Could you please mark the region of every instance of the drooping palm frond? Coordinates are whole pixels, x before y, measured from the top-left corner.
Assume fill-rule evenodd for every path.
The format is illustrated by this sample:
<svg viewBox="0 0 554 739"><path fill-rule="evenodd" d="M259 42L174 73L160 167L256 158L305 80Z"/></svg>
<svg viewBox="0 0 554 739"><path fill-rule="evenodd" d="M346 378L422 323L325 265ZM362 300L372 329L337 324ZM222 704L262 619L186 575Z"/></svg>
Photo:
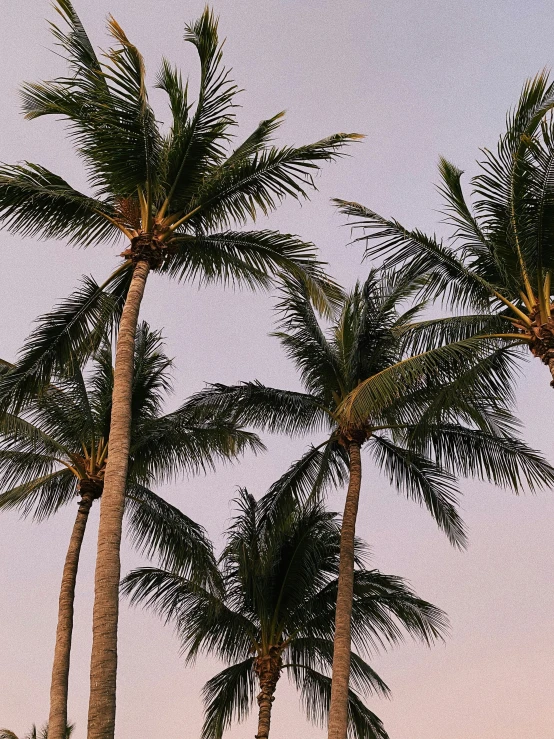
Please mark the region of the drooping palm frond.
<svg viewBox="0 0 554 739"><path fill-rule="evenodd" d="M259 429L271 432L283 431L291 435L304 434L322 429L329 426L329 415L324 406L318 403L318 399L306 393L282 390L265 386L258 382L248 382L235 386L226 386L222 384L212 384L192 397L190 402L214 414L221 414L225 417L234 419L238 423L245 426L253 426Z"/></svg>
<svg viewBox="0 0 554 739"><path fill-rule="evenodd" d="M202 739L221 739L223 734L231 725L234 720L240 723L248 717L254 701L255 688L254 657L249 657L243 661L226 668L209 680L202 689L202 695L205 707L205 717L201 734Z"/></svg>
<svg viewBox="0 0 554 739"><path fill-rule="evenodd" d="M69 244L88 246L99 241L112 242L122 234L112 221L115 215L113 207L108 203L84 195L73 188L59 176L36 164L28 163L22 165L0 165L0 219L8 230L26 236L38 236L45 239L51 238L67 240Z"/></svg>
<svg viewBox="0 0 554 739"><path fill-rule="evenodd" d="M301 693L302 702L309 719L318 726L324 727L327 723L331 699L331 678L312 669L303 667L304 668L293 668L291 672L294 680ZM390 739L380 719L366 707L353 690L349 690L348 719L348 733L349 739Z"/></svg>
<svg viewBox="0 0 554 739"><path fill-rule="evenodd" d="M50 312L39 318L37 326L28 338L14 367L0 378L0 404L4 407L18 408L29 397L34 397L41 387L47 385L54 374L63 375L76 364L86 360L95 350L111 328L117 326L132 274L128 265L124 265L111 275L103 285L99 285L90 277L83 277L82 286Z"/></svg>
<svg viewBox="0 0 554 739"><path fill-rule="evenodd" d="M156 556L163 566L179 572L192 581L213 588L220 587L212 545L204 529L193 521L178 509L142 485L130 483L127 487L125 502L125 512L128 520L129 536L133 545L149 558Z"/></svg>
<svg viewBox="0 0 554 739"><path fill-rule="evenodd" d="M463 523L457 509L457 491L455 477L437 464L410 449L402 448L377 433L371 438L369 447L373 454L378 467L386 474L393 485L421 504L425 505L441 529L445 532L452 544L462 548L466 546L466 536ZM457 466L451 465L457 470Z"/></svg>

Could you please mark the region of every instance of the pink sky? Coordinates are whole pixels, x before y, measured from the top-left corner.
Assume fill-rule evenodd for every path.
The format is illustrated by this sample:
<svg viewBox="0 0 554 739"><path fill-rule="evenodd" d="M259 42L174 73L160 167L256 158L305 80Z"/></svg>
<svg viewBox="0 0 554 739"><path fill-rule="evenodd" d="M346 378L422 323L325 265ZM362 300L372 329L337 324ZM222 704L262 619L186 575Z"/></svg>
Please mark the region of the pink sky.
<svg viewBox="0 0 554 739"><path fill-rule="evenodd" d="M244 91L239 119L244 136L261 120L285 108L289 111L279 139L284 143L307 143L339 130L367 133L366 142L351 148L352 157L326 169L318 180L320 190L308 204L286 203L268 223L316 242L335 276L348 286L367 273L360 247L346 247L349 233L327 203L331 196L354 199L410 225L440 232L439 199L433 185L438 155L443 154L472 174L479 146L494 146L508 108L515 103L524 79L552 63L553 5L547 0L458 0L384 0L340 2L297 0L221 0L218 5L227 61ZM432 651L410 643L373 661L393 690L393 700L370 702L394 739L552 739L554 722L554 592L552 586L554 499L551 492L517 497L483 484L464 483L463 511L471 533L468 553L453 552L425 512L398 496L367 462L358 531L373 546L373 564L388 573L406 576L420 595L443 607L451 616L452 638ZM74 511L72 507L39 526L3 513L0 523L0 724L21 733L46 719L59 579ZM156 276L148 285L143 317L166 334L169 354L176 358L174 404L209 381L233 382L253 378L290 387L298 381L272 338L272 298L169 284ZM196 737L201 723L200 687L220 666L202 659L195 668L184 668L174 636L156 618L122 606L117 739ZM21 81L55 76L64 66L53 54L44 17L54 17L46 0L22 0L4 5L0 67L0 161L34 160L59 172L77 186L84 186L82 170L63 134L63 127L51 121L23 122L16 93ZM12 360L35 317L71 291L81 274L107 275L119 250L105 247L80 251L1 233L0 355ZM95 42L107 46L102 23L110 10L144 54L152 81L162 54L191 72L192 90L198 74L194 53L181 42L183 24L201 13L203 1L74 0ZM302 450L304 444L271 437L268 454L212 475L166 488L166 496L203 524L218 543L231 513L231 498L240 484L260 494ZM96 511L84 546L77 597L76 626L70 692L70 716L77 724L76 739L85 738ZM534 361L525 366L517 397L527 440L554 460L551 421L554 402L546 369ZM275 705L273 737L324 737L324 732L306 723L293 691L280 684ZM229 739L255 735L253 724L231 729ZM124 572L140 560L125 546ZM157 91L152 97L161 121L168 118ZM339 509L343 494L331 497L330 506Z"/></svg>

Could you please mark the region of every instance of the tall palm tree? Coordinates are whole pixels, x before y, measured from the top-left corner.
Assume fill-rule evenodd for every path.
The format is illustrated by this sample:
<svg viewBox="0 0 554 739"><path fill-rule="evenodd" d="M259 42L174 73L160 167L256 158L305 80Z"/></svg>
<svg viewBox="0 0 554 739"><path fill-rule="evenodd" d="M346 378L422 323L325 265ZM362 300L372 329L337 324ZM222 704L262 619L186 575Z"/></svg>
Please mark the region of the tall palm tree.
<svg viewBox="0 0 554 739"><path fill-rule="evenodd" d="M342 523L329 731L330 739L347 738L352 606L355 554L355 530L361 486L363 447L371 453L376 464L395 486L427 508L453 544L463 547L465 539L464 527L456 508L456 475L477 476L517 490L523 481L531 487L552 484L554 471L539 455L513 436L515 424L506 404L510 394L498 395L510 368L508 350L474 338L441 346L420 354L412 353L429 327L414 322L424 303L402 311L402 303L420 289L422 283L409 273L380 275L375 271L344 300L340 313L327 332L320 324L303 284L289 280L284 290L280 331L276 334L298 370L304 391L298 392L268 387L254 381L235 386L214 385L196 396L197 403L213 412L234 413L236 422L290 435L324 433L324 440L307 451L271 489L266 501L266 514L270 522L277 524L284 504L281 500L320 494L326 486L349 482Z"/></svg>
<svg viewBox="0 0 554 739"><path fill-rule="evenodd" d="M53 32L70 68L66 76L40 84L26 84L22 101L28 119L50 114L66 119L79 155L83 158L93 194L80 193L59 176L34 163L0 168L0 219L14 232L63 239L82 246L126 238L123 261L103 287L118 285L123 306L117 345L110 450L101 507L93 621L89 739L108 739L114 735L120 545L130 433L131 392L135 330L148 274L153 270L183 280L237 282L252 287L268 287L283 270L302 275L316 292L321 291L323 275L312 246L273 231L233 231L229 228L274 209L285 196L303 197L313 185L312 175L323 161L335 159L343 145L359 136L340 133L307 146L276 148L268 144L282 119L282 112L264 122L232 152L229 147L234 126L237 88L222 65L222 48L218 39L217 20L209 8L185 32L185 39L197 48L201 70L200 89L194 106L179 72L164 59L156 84L168 95L172 118L169 132L163 132L148 101L143 58L112 16L107 27L115 45L99 59L70 1L55 0L55 7L65 24L63 28L53 25ZM82 322L56 329L60 338L56 348L79 333L95 308L88 299L76 311ZM19 389L43 374L55 351L52 344L44 362L33 363L33 372L23 370L11 377Z"/></svg>
<svg viewBox="0 0 554 739"><path fill-rule="evenodd" d="M354 218L353 226L365 230L360 240L379 242L366 247L366 255L385 255L385 264L390 267L409 264L413 273L428 274L427 294L444 295L451 304L477 313L472 316L466 315L450 321L449 335L456 338L482 333L498 335L513 344L526 347L549 368L554 386L554 288L552 284L554 253L552 246L554 235L554 120L550 114L554 106L554 84L549 82L547 73L543 72L525 83L517 107L507 118L507 130L499 139L496 154L484 149L485 160L479 162L480 172L472 179L474 206L465 198L461 182L462 171L442 157L438 168L441 181L439 189L445 201L446 220L454 229L451 238L444 243L417 230L408 230L395 220L386 219L360 204L335 200L342 212Z"/></svg>
<svg viewBox="0 0 554 739"><path fill-rule="evenodd" d="M205 718L201 739L220 739L235 717L240 721L250 713L257 685L258 722L257 739L268 739L276 687L283 673L287 674L300 692L308 718L322 724L326 719L330 701L335 601L339 568L340 526L335 514L328 513L315 501L288 510L280 527L268 525L263 500L258 502L244 489L238 499L238 513L227 533L227 542L219 561L223 586L221 594L201 588L180 574L162 569L146 568L135 570L123 580L122 587L133 603L143 603L174 623L189 661L202 652L222 658L229 666L206 683L204 688ZM388 687L361 656L376 647L395 644L403 639L403 630L428 644L443 636L447 623L444 612L416 596L402 579L363 568L364 545L355 540L356 569L354 579L353 644L358 653L352 653L353 688L348 694L349 734L357 739L384 739L388 737L380 720L362 703L359 693L389 695Z"/></svg>
<svg viewBox="0 0 554 739"><path fill-rule="evenodd" d="M95 358L90 381L86 381L77 363L73 363L71 373L46 388L18 415L6 414L0 424L0 470L1 478L0 509L17 509L40 520L56 512L63 506L78 500L78 509L67 552L61 584L50 699L50 739L63 738L67 720L67 701L75 590L80 552L91 507L102 496L109 449L108 439L113 383L112 350L106 341ZM215 565L211 546L202 528L151 490L152 485L177 476L184 471L193 474L213 466L218 459L229 459L249 448L256 450L261 446L256 437L229 423L211 422L185 403L176 412L162 415L162 401L170 386L168 373L171 363L163 351L160 336L143 323L139 328L134 353L130 462L126 488L125 506L131 539L135 546L150 556L155 552L169 563L202 582L214 577Z"/></svg>

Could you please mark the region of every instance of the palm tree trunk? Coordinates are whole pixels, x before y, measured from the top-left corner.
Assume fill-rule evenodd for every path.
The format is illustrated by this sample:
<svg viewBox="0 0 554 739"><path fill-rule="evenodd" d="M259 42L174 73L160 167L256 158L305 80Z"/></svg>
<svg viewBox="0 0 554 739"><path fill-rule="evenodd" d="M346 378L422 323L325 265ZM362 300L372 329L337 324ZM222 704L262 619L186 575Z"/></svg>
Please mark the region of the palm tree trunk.
<svg viewBox="0 0 554 739"><path fill-rule="evenodd" d="M60 591L56 637L50 694L50 709L48 727L48 733L49 739L66 739L67 717L68 685L70 662L70 655L73 626L75 589L81 547L93 498L86 495L81 498L71 536L64 566Z"/></svg>
<svg viewBox="0 0 554 739"><path fill-rule="evenodd" d="M279 679L282 665L282 661L280 651L276 647L272 647L268 656L257 658L254 669L258 676L260 684L260 691L257 697L258 707L259 705L258 730L255 739L268 739L270 729L271 713L277 683Z"/></svg>
<svg viewBox="0 0 554 739"><path fill-rule="evenodd" d="M104 489L101 501L95 581L95 594L93 614L93 638L90 675L90 690L88 724L88 739L113 739L115 727L117 655L117 637L120 569L120 549L126 480L130 442L131 407L135 337L139 311L150 267L148 261L140 260L135 266L131 283L123 310L117 342L108 457L104 481Z"/></svg>
<svg viewBox="0 0 554 739"><path fill-rule="evenodd" d="M361 444L357 441L349 441L348 447L350 462L350 474L341 530L339 574L336 608L331 698L328 727L328 739L346 739L348 724L348 700L351 645L351 619L353 599L355 530L361 484Z"/></svg>

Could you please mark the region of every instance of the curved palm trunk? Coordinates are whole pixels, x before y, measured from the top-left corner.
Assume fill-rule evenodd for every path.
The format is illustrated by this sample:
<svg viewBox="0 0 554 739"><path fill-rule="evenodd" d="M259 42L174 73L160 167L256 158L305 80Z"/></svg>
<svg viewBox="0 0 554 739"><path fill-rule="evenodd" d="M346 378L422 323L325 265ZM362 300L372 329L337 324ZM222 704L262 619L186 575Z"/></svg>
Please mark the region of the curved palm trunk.
<svg viewBox="0 0 554 739"><path fill-rule="evenodd" d="M348 724L348 700L351 645L351 620L353 597L354 569L354 552L355 530L361 484L361 444L356 441L350 441L348 447L350 462L350 474L341 530L339 572L335 624L331 698L328 727L328 739L346 739Z"/></svg>
<svg viewBox="0 0 554 739"><path fill-rule="evenodd" d="M93 497L86 495L81 498L71 536L64 566L60 591L56 637L50 694L50 709L48 725L48 739L66 739L68 687L71 645L73 626L75 589L81 547L85 532Z"/></svg>
<svg viewBox="0 0 554 739"><path fill-rule="evenodd" d="M135 266L132 280L123 310L117 342L108 457L104 481L104 489L101 501L95 581L95 594L93 614L93 638L90 674L90 690L88 724L88 739L113 739L115 726L117 654L117 638L120 567L120 549L125 490L130 442L131 404L135 337L139 311L150 267L147 261L141 260Z"/></svg>
<svg viewBox="0 0 554 739"><path fill-rule="evenodd" d="M260 691L257 698L259 708L258 723L258 729L255 739L268 739L270 729L271 713L277 683L279 679L282 665L282 660L279 648L271 648L268 656L257 658L254 668L260 683Z"/></svg>

